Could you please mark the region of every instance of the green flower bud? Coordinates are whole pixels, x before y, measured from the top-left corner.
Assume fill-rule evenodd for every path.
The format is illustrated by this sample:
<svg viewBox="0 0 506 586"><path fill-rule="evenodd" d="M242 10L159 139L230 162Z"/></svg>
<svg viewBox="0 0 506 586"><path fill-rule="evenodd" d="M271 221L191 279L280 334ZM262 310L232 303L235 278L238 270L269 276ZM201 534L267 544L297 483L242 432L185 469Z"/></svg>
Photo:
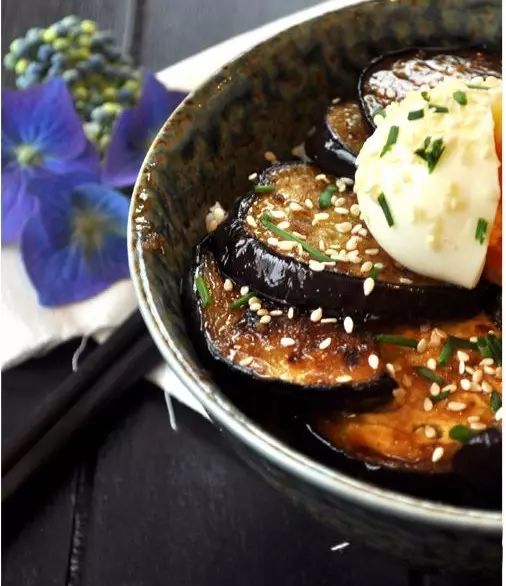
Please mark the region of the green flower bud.
<svg viewBox="0 0 506 586"><path fill-rule="evenodd" d="M135 79L130 79L126 81L125 82L122 87L136 94L139 90L140 88L140 84L139 80Z"/></svg>
<svg viewBox="0 0 506 586"><path fill-rule="evenodd" d="M27 59L23 58L18 60L15 66L15 71L16 75L22 75L26 70L28 66L29 62Z"/></svg>
<svg viewBox="0 0 506 586"><path fill-rule="evenodd" d="M89 97L89 93L86 87L82 85L77 85L73 88L72 92L76 100L86 101Z"/></svg>
<svg viewBox="0 0 506 586"><path fill-rule="evenodd" d="M14 70L17 61L17 57L12 53L7 53L4 58L3 62L5 67L9 70Z"/></svg>
<svg viewBox="0 0 506 586"><path fill-rule="evenodd" d="M56 32L53 26L51 26L44 30L42 34L42 38L44 42L50 44L54 41L56 40L57 36Z"/></svg>
<svg viewBox="0 0 506 586"><path fill-rule="evenodd" d="M64 52L67 51L70 46L70 43L67 39L63 38L56 38L53 42L52 44L55 50Z"/></svg>
<svg viewBox="0 0 506 586"><path fill-rule="evenodd" d="M105 113L110 114L117 114L122 109L120 105L116 103L109 102L105 102L102 106L102 109Z"/></svg>
<svg viewBox="0 0 506 586"><path fill-rule="evenodd" d="M87 34L79 34L77 38L77 43L80 47L89 48L91 45L91 39L92 39L91 35Z"/></svg>
<svg viewBox="0 0 506 586"><path fill-rule="evenodd" d="M91 34L95 32L97 28L95 22L92 21L88 19L81 21L81 30L86 33Z"/></svg>
<svg viewBox="0 0 506 586"><path fill-rule="evenodd" d="M117 98L117 90L113 87L106 87L103 93L103 97L105 102L115 102Z"/></svg>

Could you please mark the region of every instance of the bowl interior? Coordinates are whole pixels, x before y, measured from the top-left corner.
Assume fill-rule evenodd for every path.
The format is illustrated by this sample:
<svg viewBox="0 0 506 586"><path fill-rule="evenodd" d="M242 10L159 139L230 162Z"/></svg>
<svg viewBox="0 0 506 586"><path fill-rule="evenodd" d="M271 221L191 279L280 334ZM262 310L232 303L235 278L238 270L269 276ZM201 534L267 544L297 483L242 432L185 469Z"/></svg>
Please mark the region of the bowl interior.
<svg viewBox="0 0 506 586"><path fill-rule="evenodd" d="M202 369L186 332L180 300L180 279L190 259L192 247L204 233L204 217L209 207L218 200L226 208L248 189L248 174L268 166L263 153L273 151L281 161L293 158L292 148L301 142L329 100L336 96L354 95L359 71L373 58L384 52L416 45L449 46L485 44L501 50L501 2L480 0L377 0L343 8L294 27L263 43L223 68L184 102L161 129L147 156L134 191L129 228L129 250L132 274L144 316L164 356L213 418L258 451L326 490L348 495L374 506L389 504L400 514L430 516L434 522L481 524L491 529L500 526L500 516L495 513L456 508L406 497L378 488L322 466L289 448L267 433L235 407Z"/></svg>

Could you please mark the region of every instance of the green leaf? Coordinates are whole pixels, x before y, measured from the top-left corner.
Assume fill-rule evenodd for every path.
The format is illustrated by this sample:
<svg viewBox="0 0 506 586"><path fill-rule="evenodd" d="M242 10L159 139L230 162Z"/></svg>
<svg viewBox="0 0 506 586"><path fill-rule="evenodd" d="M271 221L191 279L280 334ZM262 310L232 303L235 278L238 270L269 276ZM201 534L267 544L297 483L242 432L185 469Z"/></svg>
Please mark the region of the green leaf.
<svg viewBox="0 0 506 586"><path fill-rule="evenodd" d="M449 437L454 440L458 441L464 444L468 443L470 439L476 435L476 433L468 427L460 424L458 424L451 428L449 432Z"/></svg>
<svg viewBox="0 0 506 586"><path fill-rule="evenodd" d="M209 290L205 281L200 275L195 278L195 285L203 306L205 307L208 306L212 303L212 298Z"/></svg>
<svg viewBox="0 0 506 586"><path fill-rule="evenodd" d="M477 222L475 234L475 239L480 242L479 243L483 245L485 241L486 236L488 227L488 223L485 219L481 218L479 218Z"/></svg>
<svg viewBox="0 0 506 586"><path fill-rule="evenodd" d="M423 146L415 151L415 154L424 160L427 164L430 173L432 173L445 149L442 138L431 141L431 137L426 137Z"/></svg>
<svg viewBox="0 0 506 586"><path fill-rule="evenodd" d="M493 390L490 397L490 406L493 412L495 413L501 408L502 404L502 398L500 394L497 391Z"/></svg>
<svg viewBox="0 0 506 586"><path fill-rule="evenodd" d="M392 147L397 141L398 136L399 132L399 127L397 126L391 126L387 138L386 142L381 152L380 157L383 157Z"/></svg>
<svg viewBox="0 0 506 586"><path fill-rule="evenodd" d="M436 382L437 384L442 385L444 381L443 381L442 377L438 375L433 371L430 369L426 367L421 366L415 368L415 371L421 376L432 382Z"/></svg>
<svg viewBox="0 0 506 586"><path fill-rule="evenodd" d="M417 348L418 342L416 339L410 338L404 336L392 334L379 334L375 336L375 340L380 343L402 346L413 348Z"/></svg>
<svg viewBox="0 0 506 586"><path fill-rule="evenodd" d="M320 209L324 210L330 208L332 205L332 198L334 193L338 188L334 185L328 185L325 190L320 193L318 204Z"/></svg>
<svg viewBox="0 0 506 586"><path fill-rule="evenodd" d="M268 193L273 192L275 188L274 185L269 184L265 184L263 185L256 185L254 188L255 193Z"/></svg>
<svg viewBox="0 0 506 586"><path fill-rule="evenodd" d="M418 110L412 111L408 113L407 119L411 121L423 118L424 116L424 111L425 110L422 109Z"/></svg>
<svg viewBox="0 0 506 586"><path fill-rule="evenodd" d="M250 299L255 296L255 292L250 292L240 297L231 303L229 304L229 308L232 309L238 309L244 306L248 301Z"/></svg>
<svg viewBox="0 0 506 586"><path fill-rule="evenodd" d="M394 225L394 220L389 207L385 194L382 192L378 197L378 203L380 206L385 216L388 226L391 227Z"/></svg>
<svg viewBox="0 0 506 586"><path fill-rule="evenodd" d="M460 90L453 92L453 97L456 102L463 106L467 105L467 98L466 93Z"/></svg>

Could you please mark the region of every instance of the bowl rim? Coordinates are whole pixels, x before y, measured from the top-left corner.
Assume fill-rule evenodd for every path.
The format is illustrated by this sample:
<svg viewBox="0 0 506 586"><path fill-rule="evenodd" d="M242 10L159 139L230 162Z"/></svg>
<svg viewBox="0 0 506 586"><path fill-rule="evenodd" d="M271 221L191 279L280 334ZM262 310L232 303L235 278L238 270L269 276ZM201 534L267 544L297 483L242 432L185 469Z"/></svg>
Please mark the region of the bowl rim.
<svg viewBox="0 0 506 586"><path fill-rule="evenodd" d="M159 130L144 159L133 189L128 218L127 242L130 273L141 314L162 356L179 380L199 402L214 424L225 429L255 452L290 474L333 496L383 515L393 515L404 520L456 531L478 531L494 536L500 535L502 530L502 511L489 511L448 505L406 495L359 480L317 462L291 448L265 431L233 405L214 383L202 379L178 349L177 345L166 330L156 311L149 286L145 286L147 278L133 223L133 216L142 186L142 177L147 166L155 164L152 160L155 146L170 129L173 116L185 107L187 100L193 100L197 94L218 79L221 67L203 83L188 94ZM229 67L276 37L320 18L332 12L338 12L356 4L377 3L377 0L359 1L348 2L344 7L327 11L303 22L289 27L255 45L224 65Z"/></svg>

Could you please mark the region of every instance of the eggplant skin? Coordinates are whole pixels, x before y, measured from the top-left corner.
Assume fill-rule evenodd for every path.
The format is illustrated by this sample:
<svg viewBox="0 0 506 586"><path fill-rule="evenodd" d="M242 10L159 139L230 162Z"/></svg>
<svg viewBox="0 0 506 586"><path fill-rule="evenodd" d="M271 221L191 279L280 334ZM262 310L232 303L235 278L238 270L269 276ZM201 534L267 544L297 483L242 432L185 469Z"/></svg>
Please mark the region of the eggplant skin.
<svg viewBox="0 0 506 586"><path fill-rule="evenodd" d="M502 68L500 54L481 47L471 48L413 47L384 54L374 59L361 73L358 84L358 93L361 109L371 128L375 129L374 118L375 112L382 109L391 102L401 100L408 91L417 91L423 84L431 87L443 79L442 69L448 75L471 80L474 77L490 76L501 77ZM389 97L386 90L393 92L393 96Z"/></svg>
<svg viewBox="0 0 506 586"><path fill-rule="evenodd" d="M309 133L305 143L305 149L308 156L322 169L337 176L354 177L356 166L356 158L360 149L370 133L368 125L364 120L358 102L347 100L342 102L332 103L328 108L320 124Z"/></svg>
<svg viewBox="0 0 506 586"><path fill-rule="evenodd" d="M484 298L489 295L490 287L484 283L472 290L445 284L427 285L401 284L377 280L372 296L364 296L362 278L330 270L318 272L311 270L308 264L291 257L280 254L267 246L245 230L245 218L257 194L251 192L238 202L223 224L212 235L212 248L221 271L240 285L247 285L265 297L278 303L299 306L309 309L321 307L326 315L341 318L350 315L356 325L383 323L405 323L466 317L480 313ZM287 163L273 166L266 170L259 179L259 184L270 183L273 174L284 165L300 165L300 163Z"/></svg>
<svg viewBox="0 0 506 586"><path fill-rule="evenodd" d="M193 261L183 280L181 289L183 308L185 312L187 329L193 344L202 362L213 374L217 375L218 381L225 381L227 386L233 385L245 392L266 394L273 393L290 400L292 406L302 406L309 403L313 406L333 407L346 409L361 410L373 408L390 400L396 384L384 370L372 379L327 385L304 385L284 380L263 377L249 369L234 362L220 352L206 329L201 303L195 288L195 276L197 268L201 265L204 255L209 254L210 238L206 236L194 249Z"/></svg>

